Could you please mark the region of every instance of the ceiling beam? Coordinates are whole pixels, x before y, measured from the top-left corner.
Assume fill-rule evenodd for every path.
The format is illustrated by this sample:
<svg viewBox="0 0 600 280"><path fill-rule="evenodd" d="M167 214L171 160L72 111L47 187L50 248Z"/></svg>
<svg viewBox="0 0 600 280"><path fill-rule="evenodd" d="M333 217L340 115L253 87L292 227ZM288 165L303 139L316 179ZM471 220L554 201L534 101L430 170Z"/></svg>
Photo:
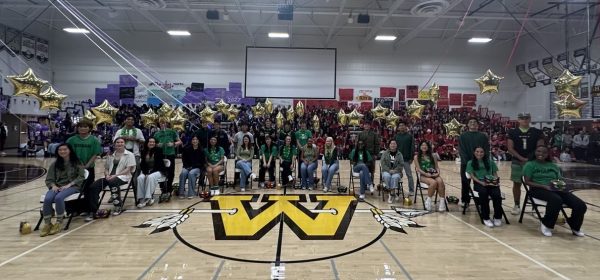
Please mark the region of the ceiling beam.
<svg viewBox="0 0 600 280"><path fill-rule="evenodd" d="M451 37L446 38L443 42L444 43L448 42L449 41L453 38L457 37L467 32L472 30L476 27L482 24L487 21L484 19L480 20L478 20L466 28L461 28L460 31ZM498 21L501 22L503 21Z"/></svg>
<svg viewBox="0 0 600 280"><path fill-rule="evenodd" d="M245 28L246 33L245 31L246 36L250 39L252 45L255 45L255 38L252 31L251 30L247 20L244 14L244 11L239 0L235 0L235 2L239 11L241 17L243 21Z"/></svg>
<svg viewBox="0 0 600 280"><path fill-rule="evenodd" d="M133 6L133 9L141 15L147 20L151 23L157 27L162 31L166 33L168 30L168 28L159 20L147 10L141 9L135 6Z"/></svg>
<svg viewBox="0 0 600 280"><path fill-rule="evenodd" d="M217 46L220 46L220 42L219 40L213 31L207 23L202 16L198 15L197 12L191 9L187 0L180 0L180 2L188 11L190 15L200 26L208 35Z"/></svg>
<svg viewBox="0 0 600 280"><path fill-rule="evenodd" d="M396 0L389 8L387 14L376 23L370 31L363 39L361 43L359 44L359 48L362 48L376 36L379 31L383 26L385 23L395 12L405 1L403 0Z"/></svg>
<svg viewBox="0 0 600 280"><path fill-rule="evenodd" d="M399 40L395 42L394 46L392 47L395 49L400 45L404 44L408 42L417 36L421 31L425 30L428 26L432 24L436 21L442 16L462 2L462 0L455 0L454 2L449 5L446 9L442 11L437 15L436 16L427 18L425 21L420 24L406 35Z"/></svg>
<svg viewBox="0 0 600 280"><path fill-rule="evenodd" d="M338 12L335 16L334 20L332 24L329 28L328 32L324 45L327 47L334 33L334 31L337 26L339 18L343 15L343 11L345 7L347 0L342 0L340 4Z"/></svg>

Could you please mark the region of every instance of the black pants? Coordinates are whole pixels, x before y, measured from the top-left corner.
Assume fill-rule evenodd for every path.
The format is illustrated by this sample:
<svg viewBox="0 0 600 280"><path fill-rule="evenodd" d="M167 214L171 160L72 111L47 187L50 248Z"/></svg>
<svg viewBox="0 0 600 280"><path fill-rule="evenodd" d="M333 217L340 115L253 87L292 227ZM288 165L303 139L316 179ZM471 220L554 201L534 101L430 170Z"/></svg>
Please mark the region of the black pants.
<svg viewBox="0 0 600 280"><path fill-rule="evenodd" d="M284 185L289 183L289 178L288 178L292 173L291 167L292 163L291 161L280 161L282 162L280 164L282 168L281 177L282 175L281 180Z"/></svg>
<svg viewBox="0 0 600 280"><path fill-rule="evenodd" d="M6 139L6 137L0 137L0 152L3 152L4 150Z"/></svg>
<svg viewBox="0 0 600 280"><path fill-rule="evenodd" d="M91 204L88 198L89 196L89 190L94 182L95 180L95 168L91 167L86 169L89 173L88 178L83 182L82 186L82 190L84 194L84 199L82 200L82 204L79 204L79 209L83 212L91 212L90 206Z"/></svg>
<svg viewBox="0 0 600 280"><path fill-rule="evenodd" d="M121 205L120 192L120 186L128 183L123 181L117 177L116 177L111 180L107 180L104 178L95 181L91 184L89 188L86 188L84 194L85 198L88 202L89 208L90 213L94 213L98 210L100 203L99 195L105 186L109 187L111 191L111 197L115 198L112 202Z"/></svg>
<svg viewBox="0 0 600 280"><path fill-rule="evenodd" d="M470 195L469 191L470 187L470 179L467 179L465 175L467 163L466 160L461 158L460 174L461 180L461 201L464 203L470 203ZM464 163L462 162L465 161Z"/></svg>
<svg viewBox="0 0 600 280"><path fill-rule="evenodd" d="M579 231L583 222L585 212L587 211L587 207L584 201L583 201L573 194L569 192L550 191L548 190L533 187L530 192L532 197L543 200L547 202L545 214L541 222L548 228L554 228L558 216L563 204L565 204L572 208L571 216L567 218L567 221L572 230Z"/></svg>
<svg viewBox="0 0 600 280"><path fill-rule="evenodd" d="M167 169L167 182L166 186L162 187L161 188L161 192L171 194L173 190L173 184L175 173L175 161L176 155L166 155L164 159L168 159L171 163L169 167Z"/></svg>
<svg viewBox="0 0 600 280"><path fill-rule="evenodd" d="M275 173L274 175L275 167L275 160L272 160L268 168L265 168L262 161L259 160L260 164L259 173L259 182L265 182L265 172L268 171L269 177L269 181L271 182L275 182Z"/></svg>
<svg viewBox="0 0 600 280"><path fill-rule="evenodd" d="M474 187L475 191L477 191L479 195L479 202L481 209L481 213L484 220L489 220L490 212L489 202L491 197L494 210L494 219L502 219L502 200L500 188L499 186L483 186L475 183Z"/></svg>
<svg viewBox="0 0 600 280"><path fill-rule="evenodd" d="M581 160L587 160L586 154L587 148L581 147L576 147L572 149L575 155L575 157L578 161Z"/></svg>

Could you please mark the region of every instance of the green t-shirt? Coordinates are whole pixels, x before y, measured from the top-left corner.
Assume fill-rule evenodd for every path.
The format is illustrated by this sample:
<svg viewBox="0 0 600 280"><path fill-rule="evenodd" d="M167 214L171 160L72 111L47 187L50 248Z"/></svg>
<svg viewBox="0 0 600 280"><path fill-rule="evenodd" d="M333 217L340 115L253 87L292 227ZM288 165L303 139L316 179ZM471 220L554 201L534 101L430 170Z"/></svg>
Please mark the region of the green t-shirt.
<svg viewBox="0 0 600 280"><path fill-rule="evenodd" d="M489 171L485 169L484 161L480 160L479 161L479 168L478 170L474 170L473 165L473 160L469 160L466 167L466 172L470 174L474 174L478 180L484 180L485 176L495 174L498 170L498 168L494 161L489 160L490 169Z"/></svg>
<svg viewBox="0 0 600 280"><path fill-rule="evenodd" d="M221 160L223 158L224 154L225 153L223 148L222 147L218 147L216 148L205 148L205 153L210 164L215 164Z"/></svg>
<svg viewBox="0 0 600 280"><path fill-rule="evenodd" d="M533 160L526 163L523 168L523 175L528 178L532 181L539 184L549 186L552 180L558 179L562 178L560 169L557 165L552 162L547 162L541 163L536 160Z"/></svg>
<svg viewBox="0 0 600 280"><path fill-rule="evenodd" d="M275 145L271 145L270 149L267 149L266 145L262 144L264 145L261 145L260 155L264 156L265 160L267 160L268 162L269 157L273 156L277 156L277 148Z"/></svg>
<svg viewBox="0 0 600 280"><path fill-rule="evenodd" d="M169 129L165 129L167 130L160 130L156 132L155 133L153 137L157 140L161 147L164 155L175 155L176 151L175 150L175 146L170 147L165 144L171 142L175 143L177 141L178 137L177 132L173 130Z"/></svg>
<svg viewBox="0 0 600 280"><path fill-rule="evenodd" d="M96 156L102 153L102 151L100 143L96 137L90 135L86 138L81 138L78 134L69 138L66 142L68 144L72 147L75 153L83 165L87 164L87 163L91 158ZM94 162L93 161L90 167L95 167Z"/></svg>
<svg viewBox="0 0 600 280"><path fill-rule="evenodd" d="M295 156L297 152L296 147L296 146L289 145L291 146L287 146L285 145L280 147L280 151L279 154L281 158L285 161L291 161L294 155Z"/></svg>
<svg viewBox="0 0 600 280"><path fill-rule="evenodd" d="M363 158L363 154L362 152L358 153L357 158L357 162L356 160L355 164L360 163L366 163L372 161L372 157L370 153L367 150L366 153L367 159ZM349 158L351 162L354 161L354 157L356 150L354 149L350 152Z"/></svg>
<svg viewBox="0 0 600 280"><path fill-rule="evenodd" d="M305 146L307 143L308 139L312 137L312 133L310 130L306 130L306 129L304 130L299 130L295 132L295 137L300 144L301 146Z"/></svg>
<svg viewBox="0 0 600 280"><path fill-rule="evenodd" d="M429 157L425 156L423 157L419 157L419 162L420 168L421 170L426 172L430 169L435 169L435 164L433 160Z"/></svg>

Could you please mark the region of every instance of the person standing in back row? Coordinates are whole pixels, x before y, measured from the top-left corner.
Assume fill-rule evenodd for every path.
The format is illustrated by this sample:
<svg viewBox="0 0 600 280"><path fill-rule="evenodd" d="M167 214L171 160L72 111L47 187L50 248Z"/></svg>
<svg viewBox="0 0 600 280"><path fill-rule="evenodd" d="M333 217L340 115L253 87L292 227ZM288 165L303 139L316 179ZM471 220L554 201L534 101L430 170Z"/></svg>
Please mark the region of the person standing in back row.
<svg viewBox="0 0 600 280"><path fill-rule="evenodd" d="M375 131L371 130L371 124L369 121L365 121L363 125L363 131L358 134L358 140L363 142L367 151L369 152L373 159L373 160L369 162L368 167L370 172L371 178L372 183L374 176L375 162L379 159L380 143L380 139L378 133ZM374 190L370 190L372 195L373 191Z"/></svg>
<svg viewBox="0 0 600 280"><path fill-rule="evenodd" d="M414 156L414 147L415 147L413 135L409 133L407 125L405 121L400 121L398 124L398 132L395 137L396 142L398 147L398 151L402 154L404 160L403 163L403 168L405 173L408 180L409 190L409 197L412 197L414 194L414 182L412 173L411 166Z"/></svg>
<svg viewBox="0 0 600 280"><path fill-rule="evenodd" d="M489 158L490 148L488 136L482 132L478 131L479 125L477 118L473 117L470 117L467 123L468 131L463 132L459 137L459 152L461 164L460 170L461 182L461 200L463 203L463 208L467 208L470 202L470 181L472 180L466 178L467 163L472 160L473 160L475 148L480 147L482 148L486 156L485 158Z"/></svg>
<svg viewBox="0 0 600 280"><path fill-rule="evenodd" d="M519 215L521 210L520 207L520 201L523 167L528 160L533 159L536 147L544 144L545 142L542 131L536 128L530 127L531 117L529 113L518 113L518 127L508 131L508 139L507 143L508 147L508 152L512 155L511 176L511 181L513 181L513 186L514 206L511 212L514 215Z"/></svg>

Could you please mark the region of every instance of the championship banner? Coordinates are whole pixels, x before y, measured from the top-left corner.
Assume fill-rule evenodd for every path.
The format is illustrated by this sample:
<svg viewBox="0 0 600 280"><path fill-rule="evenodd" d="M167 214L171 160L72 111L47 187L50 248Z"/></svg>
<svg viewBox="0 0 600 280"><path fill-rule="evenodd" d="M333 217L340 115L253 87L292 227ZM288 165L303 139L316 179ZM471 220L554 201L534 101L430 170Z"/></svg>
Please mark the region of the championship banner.
<svg viewBox="0 0 600 280"><path fill-rule="evenodd" d="M353 94L355 90L351 89L347 89L341 88L338 90L339 94L339 100L342 101L352 101L354 98Z"/></svg>
<svg viewBox="0 0 600 280"><path fill-rule="evenodd" d="M404 89L398 89L398 100L401 101L405 101L406 97L406 90Z"/></svg>
<svg viewBox="0 0 600 280"><path fill-rule="evenodd" d="M365 101L369 101L373 100L373 90L367 89L361 89L363 90L358 90L358 96L356 96L356 101L360 101L358 102Z"/></svg>
<svg viewBox="0 0 600 280"><path fill-rule="evenodd" d="M6 28L5 26L0 24L0 38L3 42L7 43L6 42L5 34ZM0 52L5 49L4 45L2 44L0 44Z"/></svg>
<svg viewBox="0 0 600 280"><path fill-rule="evenodd" d="M7 27L6 29L5 42L9 47L16 55L20 55L21 43L21 35L19 31L19 30ZM11 51L11 56L14 56L12 52Z"/></svg>
<svg viewBox="0 0 600 280"><path fill-rule="evenodd" d="M446 99L450 98L448 96L448 86L439 86L440 99Z"/></svg>
<svg viewBox="0 0 600 280"><path fill-rule="evenodd" d="M360 109L363 110L371 110L373 107L373 102L368 101L370 102L361 102L360 105Z"/></svg>
<svg viewBox="0 0 600 280"><path fill-rule="evenodd" d="M396 97L396 88L390 87L380 87L380 97L385 98L389 97L392 98Z"/></svg>
<svg viewBox="0 0 600 280"><path fill-rule="evenodd" d="M466 107L472 107L476 106L477 95L475 94L463 94L462 97L462 105Z"/></svg>
<svg viewBox="0 0 600 280"><path fill-rule="evenodd" d="M382 104L380 105L386 108L391 109L393 108L393 98L375 98L373 104L374 107L377 107L377 105ZM395 90L394 91L395 93Z"/></svg>
<svg viewBox="0 0 600 280"><path fill-rule="evenodd" d="M36 56L37 60L41 63L45 63L48 62L49 58L49 43L48 41L44 39L38 38L36 44L35 51L36 49Z"/></svg>
<svg viewBox="0 0 600 280"><path fill-rule="evenodd" d="M440 108L449 108L449 99L445 98L447 99L439 99L437 102L437 107Z"/></svg>
<svg viewBox="0 0 600 280"><path fill-rule="evenodd" d="M418 87L419 86L413 85L409 85L407 86L406 87L406 98L411 99L417 99L419 94Z"/></svg>
<svg viewBox="0 0 600 280"><path fill-rule="evenodd" d="M32 35L25 33L23 33L21 43L21 53L22 55L25 59L30 60L34 58L36 53L36 38Z"/></svg>
<svg viewBox="0 0 600 280"><path fill-rule="evenodd" d="M449 93L449 106L461 106L462 104L462 94L460 93Z"/></svg>

